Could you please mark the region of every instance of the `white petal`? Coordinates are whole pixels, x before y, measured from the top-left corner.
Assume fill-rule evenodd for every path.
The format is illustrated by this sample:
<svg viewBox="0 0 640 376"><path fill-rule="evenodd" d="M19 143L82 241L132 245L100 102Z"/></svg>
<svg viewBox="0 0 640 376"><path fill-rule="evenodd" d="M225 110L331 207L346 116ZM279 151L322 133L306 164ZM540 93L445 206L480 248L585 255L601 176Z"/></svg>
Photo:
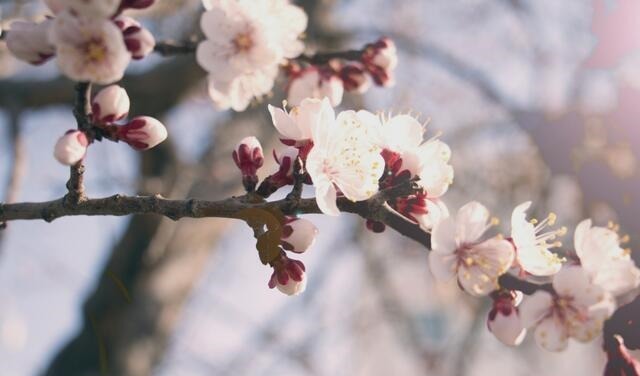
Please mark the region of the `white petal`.
<svg viewBox="0 0 640 376"><path fill-rule="evenodd" d="M447 282L451 280L456 274L457 260L456 256L452 254L444 254L437 252L433 251L429 253L429 266L432 273L435 279L439 282Z"/></svg>
<svg viewBox="0 0 640 376"><path fill-rule="evenodd" d="M442 200L436 199L432 200L428 199L426 202L427 214L421 215L414 215L421 227L425 230L431 230L435 225L437 223L446 218L450 216L448 209L446 205Z"/></svg>
<svg viewBox="0 0 640 376"><path fill-rule="evenodd" d="M333 216L338 216L340 213L336 202L337 194L336 190L334 186L331 182L322 180L320 181L313 181L316 188L316 201L321 211L325 214Z"/></svg>
<svg viewBox="0 0 640 376"><path fill-rule="evenodd" d="M461 261L464 263L458 270L458 279L463 288L469 293L475 296L480 296L487 295L498 287L498 278L510 268L513 262L514 256L514 249L510 242L500 238L496 237L474 246L469 252L466 259Z"/></svg>
<svg viewBox="0 0 640 376"><path fill-rule="evenodd" d="M542 320L535 329L535 338L538 345L549 351L556 352L565 350L568 345L568 334L567 329L557 315L552 315Z"/></svg>
<svg viewBox="0 0 640 376"><path fill-rule="evenodd" d="M274 125L277 130L285 139L300 140L301 133L295 121L282 109L274 107L275 106L268 105L268 109L271 115L272 121Z"/></svg>
<svg viewBox="0 0 640 376"><path fill-rule="evenodd" d="M576 227L574 234L574 247L578 256L578 257L582 258L582 248L584 240L592 225L591 219L585 219L579 223Z"/></svg>
<svg viewBox="0 0 640 376"><path fill-rule="evenodd" d="M386 122L382 127L383 143L385 144L380 147L385 147L393 151L400 152L416 148L421 144L423 137L423 127L416 119L408 115L399 115L393 117Z"/></svg>
<svg viewBox="0 0 640 376"><path fill-rule="evenodd" d="M432 252L437 252L445 254L451 254L455 252L458 246L456 239L456 224L454 218L449 217L435 224L432 231L431 241L432 245Z"/></svg>
<svg viewBox="0 0 640 376"><path fill-rule="evenodd" d="M493 320L488 320L488 328L495 336L499 340L503 343L510 346L517 346L522 343L526 335L526 330L523 326L520 318L515 308L514 308L509 315L504 315L498 310Z"/></svg>
<svg viewBox="0 0 640 376"><path fill-rule="evenodd" d="M551 276L559 272L562 267L562 260L556 254L541 246L535 244L523 247L521 246L517 247L518 262L525 271L535 276Z"/></svg>
<svg viewBox="0 0 640 376"><path fill-rule="evenodd" d="M608 262L600 267L593 280L593 283L602 287L616 296L624 294L636 288L640 285L640 271L636 266L634 260L630 259L619 259Z"/></svg>
<svg viewBox="0 0 640 376"><path fill-rule="evenodd" d="M460 243L472 243L478 240L486 230L488 226L489 216L489 212L487 208L478 202L473 201L466 204L458 210L456 219L457 235Z"/></svg>
<svg viewBox="0 0 640 376"><path fill-rule="evenodd" d="M545 291L537 291L529 297L525 297L519 308L520 316L524 327L529 328L533 327L541 320L551 312L553 302L553 298L551 294Z"/></svg>

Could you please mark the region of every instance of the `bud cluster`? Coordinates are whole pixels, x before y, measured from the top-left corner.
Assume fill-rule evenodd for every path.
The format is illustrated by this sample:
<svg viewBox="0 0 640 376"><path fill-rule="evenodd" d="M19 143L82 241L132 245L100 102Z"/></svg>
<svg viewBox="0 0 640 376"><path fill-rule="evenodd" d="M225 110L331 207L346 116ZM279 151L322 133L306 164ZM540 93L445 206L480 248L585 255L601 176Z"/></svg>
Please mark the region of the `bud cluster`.
<svg viewBox="0 0 640 376"><path fill-rule="evenodd" d="M298 260L290 259L284 250L291 252L300 254L305 252L313 246L318 230L313 223L305 219L294 217L285 217L281 240L281 247L284 249L276 259L270 263L273 269L273 271L267 286L272 289L277 287L279 291L287 295L296 295L303 292L306 286L306 269L304 264Z"/></svg>
<svg viewBox="0 0 640 376"><path fill-rule="evenodd" d="M92 127L88 130L71 130L58 140L55 147L54 156L59 162L65 165L75 165L84 158L88 145L95 140L108 139L115 142L122 141L128 144L136 150L146 150L152 148L167 139L167 131L164 125L156 119L146 116L140 116L118 125L128 116L130 106L130 100L125 89L117 85L111 85L98 92L91 102L92 113L90 117Z"/></svg>
<svg viewBox="0 0 640 376"><path fill-rule="evenodd" d="M320 99L327 97L334 107L340 104L345 91L360 93L366 92L371 87L371 80L376 86L388 87L394 84L394 71L398 62L396 47L393 41L387 37L366 46L358 60L345 63L336 58L331 60L326 64L303 67L295 63L291 63L288 70L290 80L288 86L288 102L292 105L297 106L306 98L315 98Z"/></svg>

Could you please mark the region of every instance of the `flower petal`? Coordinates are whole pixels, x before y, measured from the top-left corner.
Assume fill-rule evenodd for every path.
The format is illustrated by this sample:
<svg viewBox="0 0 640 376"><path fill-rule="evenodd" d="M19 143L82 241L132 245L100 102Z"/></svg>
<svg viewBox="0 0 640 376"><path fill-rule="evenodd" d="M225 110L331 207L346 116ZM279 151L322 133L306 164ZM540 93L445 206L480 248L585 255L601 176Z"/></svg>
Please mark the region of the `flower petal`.
<svg viewBox="0 0 640 376"><path fill-rule="evenodd" d="M535 339L537 344L548 351L557 352L565 350L568 345L568 333L567 328L563 325L561 320L558 316L554 314L542 320L535 329Z"/></svg>
<svg viewBox="0 0 640 376"><path fill-rule="evenodd" d="M529 328L534 326L545 317L550 314L553 303L553 298L551 294L545 291L539 290L530 296L525 298L519 308L520 316L524 327Z"/></svg>

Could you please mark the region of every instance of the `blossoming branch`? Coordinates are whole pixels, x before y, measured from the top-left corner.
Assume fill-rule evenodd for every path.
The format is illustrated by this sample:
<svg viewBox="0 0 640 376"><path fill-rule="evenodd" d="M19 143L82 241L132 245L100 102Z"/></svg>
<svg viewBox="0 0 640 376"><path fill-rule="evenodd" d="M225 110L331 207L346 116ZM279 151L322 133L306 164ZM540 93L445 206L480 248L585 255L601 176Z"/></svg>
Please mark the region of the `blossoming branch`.
<svg viewBox="0 0 640 376"><path fill-rule="evenodd" d="M303 10L286 0L207 0L199 24L205 39L182 44L157 43L152 33L136 20L121 13L126 10L152 7L154 0L44 0L52 15L40 22L14 21L6 37L6 45L15 57L38 66L54 58L62 74L76 82L75 126L58 139L52 156L71 169L67 196L49 202L0 204L0 222L41 219L49 222L64 216L154 214L175 219L212 217L241 219L253 229L259 260L273 271L266 285L289 296L304 292L308 270L298 257L312 248L319 233L317 227L302 215L315 212L337 217L344 211L361 216L368 230L379 234L390 228L422 244L430 253L426 257L435 280L443 284L454 280L463 292L493 301L487 320L488 329L504 344L517 347L530 331L541 348L551 351L564 351L571 340L590 342L601 336L608 358L605 375L637 375L639 366L626 350L640 348L640 325L637 320L640 298L633 295L640 284L640 273L615 225L600 228L586 218L573 232L573 247L563 253L560 239L570 230L556 225L557 217L553 212L541 221L526 218L532 203L527 201L513 209L509 235L493 231L498 221L482 203L471 201L452 213L444 201L454 178L451 148L436 135L425 138L425 127L416 117L356 111L336 111L345 91L364 93L372 84L383 87L393 85L398 58L394 42L386 37L355 50L308 54L302 36L309 22ZM132 59L142 59L155 51L165 56L194 52L196 61L208 74L208 93L216 108L243 111L273 91L279 73L286 75L287 100L283 106L264 106L282 143L272 151L277 167L261 180L258 175L266 159L260 140L250 134L238 142L228 162L234 162L246 194L217 201L166 199L160 196L135 196L87 197L83 187L84 157L98 141L124 142L137 151L152 149L170 136L161 121L147 116L128 117L132 104L125 88L118 85ZM283 188L288 193L285 199L269 201L270 196ZM305 184L316 190L313 198L300 197Z"/></svg>

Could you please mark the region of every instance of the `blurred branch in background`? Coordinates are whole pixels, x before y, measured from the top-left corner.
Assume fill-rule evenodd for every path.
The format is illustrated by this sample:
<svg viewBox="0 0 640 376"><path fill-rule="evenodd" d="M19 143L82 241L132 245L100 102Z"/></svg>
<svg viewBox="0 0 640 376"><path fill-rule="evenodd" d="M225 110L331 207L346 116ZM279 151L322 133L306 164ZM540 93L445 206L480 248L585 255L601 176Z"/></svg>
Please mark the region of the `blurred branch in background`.
<svg viewBox="0 0 640 376"><path fill-rule="evenodd" d="M25 145L20 124L20 116L21 112L18 108L12 107L7 108L8 118L8 135L7 139L11 150L11 160L10 169L3 201L5 203L12 203L17 201L25 172L26 166L26 154ZM6 235L6 227L0 230L0 252L2 249L4 237ZM8 224L0 222L0 226L5 227Z"/></svg>

